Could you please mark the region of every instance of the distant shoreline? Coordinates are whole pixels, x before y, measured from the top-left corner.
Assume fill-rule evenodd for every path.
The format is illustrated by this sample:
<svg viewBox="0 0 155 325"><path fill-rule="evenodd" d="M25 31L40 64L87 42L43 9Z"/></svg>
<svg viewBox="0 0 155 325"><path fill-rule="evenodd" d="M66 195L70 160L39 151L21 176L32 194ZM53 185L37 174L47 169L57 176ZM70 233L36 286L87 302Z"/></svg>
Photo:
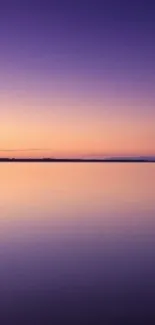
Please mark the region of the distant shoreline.
<svg viewBox="0 0 155 325"><path fill-rule="evenodd" d="M155 159L139 159L128 159L130 158L124 159L119 158L117 159L47 159L36 159L38 158L30 159L14 159L4 158L0 158L0 163L18 163L16 162L24 163L22 162L31 163L155 163Z"/></svg>

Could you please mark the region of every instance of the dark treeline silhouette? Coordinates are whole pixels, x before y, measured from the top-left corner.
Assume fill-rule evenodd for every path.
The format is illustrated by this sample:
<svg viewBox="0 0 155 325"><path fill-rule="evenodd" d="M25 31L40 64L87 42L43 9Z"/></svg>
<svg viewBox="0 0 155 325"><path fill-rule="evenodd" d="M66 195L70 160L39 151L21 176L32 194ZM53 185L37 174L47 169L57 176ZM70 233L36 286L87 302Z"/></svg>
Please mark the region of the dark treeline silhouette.
<svg viewBox="0 0 155 325"><path fill-rule="evenodd" d="M107 162L155 162L155 157L149 157L129 158L131 157L123 158L117 157L119 158L106 158L102 159L94 158L83 158L85 159L79 158L11 158L3 157L5 158L0 158L0 162L7 162L11 163L20 162L46 162L50 163L55 162L73 162L71 163L77 162L82 163L86 162L88 163L92 162L96 163Z"/></svg>

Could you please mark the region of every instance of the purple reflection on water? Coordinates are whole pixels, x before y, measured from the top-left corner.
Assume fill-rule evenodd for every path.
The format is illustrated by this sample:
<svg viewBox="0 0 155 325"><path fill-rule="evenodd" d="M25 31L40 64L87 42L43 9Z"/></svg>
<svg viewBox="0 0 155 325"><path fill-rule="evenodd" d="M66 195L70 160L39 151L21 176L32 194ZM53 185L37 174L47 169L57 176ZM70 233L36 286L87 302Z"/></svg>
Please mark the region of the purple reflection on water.
<svg viewBox="0 0 155 325"><path fill-rule="evenodd" d="M78 190L76 206L72 201L63 202L62 197L70 193L70 189L61 196L61 201L57 200L54 207L48 203L48 207L43 205L41 211L39 203L32 208L30 204L30 199L19 204L21 216L16 216L15 211L10 208L5 216L1 216L0 262L0 316L2 324L15 324L19 321L23 324L60 324L64 323L75 324L113 323L118 322L123 324L124 321L139 322L143 319L147 321L154 317L155 287L155 261L154 257L155 249L155 204L148 205L149 197L145 200L141 199L150 183L151 178L147 184L143 182L145 178L143 174L147 165L138 173L142 175L141 185L137 185L137 195L136 199L137 205L130 200L130 204L124 205L125 195L121 194L117 198L116 206L111 206L114 202L114 197L109 198L109 203L105 205L104 198L108 190L105 185L101 185L100 192L101 205L92 205L90 210L88 206L88 197L93 194L86 183L81 183L81 193L85 196L82 201ZM50 197L50 188L43 184L44 190ZM119 192L120 186L118 177L114 183ZM55 206L61 204L65 205L59 211ZM93 171L88 167L87 177ZM125 178L121 182L127 183L129 179ZM86 186L87 191L83 192L82 186ZM27 190L31 191L31 181ZM38 165L38 178L41 171ZM154 174L153 167L149 175ZM77 214L78 201L80 207ZM94 166L94 170L101 167ZM105 167L102 166L102 174ZM8 192L8 203L10 202ZM7 201L5 197L5 206ZM53 186L57 186L57 182Z"/></svg>

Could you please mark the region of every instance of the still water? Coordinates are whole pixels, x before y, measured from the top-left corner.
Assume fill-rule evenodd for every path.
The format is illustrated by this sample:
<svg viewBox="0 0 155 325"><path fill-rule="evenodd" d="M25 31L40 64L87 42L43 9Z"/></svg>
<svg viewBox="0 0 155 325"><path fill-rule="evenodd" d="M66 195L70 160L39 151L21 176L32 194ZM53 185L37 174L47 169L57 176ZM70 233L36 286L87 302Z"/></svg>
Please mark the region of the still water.
<svg viewBox="0 0 155 325"><path fill-rule="evenodd" d="M0 324L14 325L63 324L81 325L136 324L155 324L155 164L107 164L77 164L67 163L36 164L0 163Z"/></svg>

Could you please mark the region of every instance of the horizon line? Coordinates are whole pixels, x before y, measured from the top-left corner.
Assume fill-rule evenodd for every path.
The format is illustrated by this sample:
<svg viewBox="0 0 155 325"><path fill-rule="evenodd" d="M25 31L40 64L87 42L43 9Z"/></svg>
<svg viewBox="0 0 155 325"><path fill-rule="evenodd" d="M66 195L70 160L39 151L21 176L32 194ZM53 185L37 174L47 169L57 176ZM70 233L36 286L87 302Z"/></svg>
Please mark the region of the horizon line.
<svg viewBox="0 0 155 325"><path fill-rule="evenodd" d="M29 160L35 160L33 159L40 160L44 159L53 160L91 160L96 160L115 159L155 159L155 155L127 155L129 156L121 155L110 155L108 156L84 156L86 157L80 156L42 156L28 156L24 157L20 156L0 156L0 160L5 160L3 159L11 160L15 160L19 159L24 160L24 159Z"/></svg>

